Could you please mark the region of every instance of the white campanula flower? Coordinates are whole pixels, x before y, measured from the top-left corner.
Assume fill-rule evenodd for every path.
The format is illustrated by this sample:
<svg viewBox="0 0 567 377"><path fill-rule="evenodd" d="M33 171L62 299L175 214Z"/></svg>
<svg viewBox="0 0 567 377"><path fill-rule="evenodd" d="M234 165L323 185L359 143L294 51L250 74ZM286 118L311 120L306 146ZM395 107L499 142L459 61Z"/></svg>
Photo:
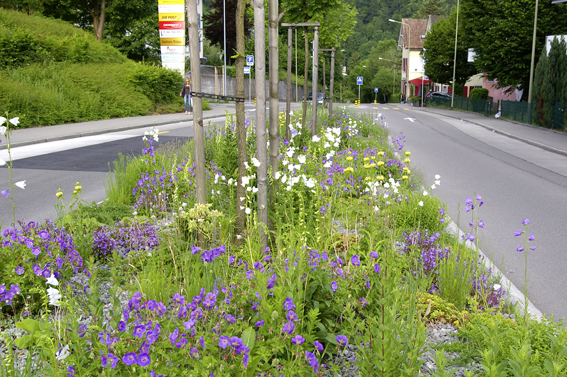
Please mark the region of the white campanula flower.
<svg viewBox="0 0 567 377"><path fill-rule="evenodd" d="M253 193L257 193L258 192L258 188L257 187L253 187L252 190Z"/></svg>
<svg viewBox="0 0 567 377"><path fill-rule="evenodd" d="M251 214L251 209L250 208L247 208L246 207L245 212L247 215Z"/></svg>
<svg viewBox="0 0 567 377"><path fill-rule="evenodd" d="M330 146L329 142L325 142L324 147L325 148L329 148Z"/></svg>
<svg viewBox="0 0 567 377"><path fill-rule="evenodd" d="M66 346L62 348L58 351L56 353L56 359L59 361L61 361L68 357L70 354L69 345L66 345Z"/></svg>
<svg viewBox="0 0 567 377"><path fill-rule="evenodd" d="M279 179L281 176L281 172L279 171L277 171L275 175L275 179L278 180L279 180Z"/></svg>
<svg viewBox="0 0 567 377"><path fill-rule="evenodd" d="M61 300L62 297L59 290L50 287L50 288L47 289L47 293L49 298L49 304L55 306L59 306L59 304Z"/></svg>
<svg viewBox="0 0 567 377"><path fill-rule="evenodd" d="M250 167L248 163L248 162L245 161L244 163L245 167L247 170L251 168Z"/></svg>
<svg viewBox="0 0 567 377"><path fill-rule="evenodd" d="M320 141L320 138L319 137L315 135L315 136L312 137L312 142L316 143Z"/></svg>
<svg viewBox="0 0 567 377"><path fill-rule="evenodd" d="M259 167L261 164L259 160L254 157L252 157L252 163L255 167Z"/></svg>
<svg viewBox="0 0 567 377"><path fill-rule="evenodd" d="M423 196L427 196L428 194L428 192L424 190L423 192Z"/></svg>
<svg viewBox="0 0 567 377"><path fill-rule="evenodd" d="M326 168L330 168L332 166L332 162L330 161L327 162L323 165L325 169Z"/></svg>
<svg viewBox="0 0 567 377"><path fill-rule="evenodd" d="M234 179L230 178L227 183L229 184L227 185L232 185L233 181L233 180Z"/></svg>
<svg viewBox="0 0 567 377"><path fill-rule="evenodd" d="M295 165L294 166L295 171L296 170L300 170L301 166L302 165L297 164Z"/></svg>
<svg viewBox="0 0 567 377"><path fill-rule="evenodd" d="M295 148L291 147L287 149L286 153L287 157L291 158L291 156L292 158L294 153L294 149Z"/></svg>
<svg viewBox="0 0 567 377"><path fill-rule="evenodd" d="M0 117L0 125L4 124L6 122L6 118L5 118L1 116Z"/></svg>
<svg viewBox="0 0 567 377"><path fill-rule="evenodd" d="M249 184L250 180L250 177L246 176L242 177L242 186L245 187Z"/></svg>
<svg viewBox="0 0 567 377"><path fill-rule="evenodd" d="M305 179L304 177L304 182L306 187L311 188L313 188L315 186L315 182L313 178Z"/></svg>
<svg viewBox="0 0 567 377"><path fill-rule="evenodd" d="M299 157L298 155L298 160L300 164L304 164L306 161L306 156L304 155L300 155Z"/></svg>
<svg viewBox="0 0 567 377"><path fill-rule="evenodd" d="M424 204L423 201L421 201L417 204L422 207L423 207Z"/></svg>
<svg viewBox="0 0 567 377"><path fill-rule="evenodd" d="M337 128L333 128L332 131L338 136L339 136L341 132L341 128L339 127L335 127Z"/></svg>
<svg viewBox="0 0 567 377"><path fill-rule="evenodd" d="M438 175L435 175L435 179L438 180L440 179L440 175L436 174Z"/></svg>
<svg viewBox="0 0 567 377"><path fill-rule="evenodd" d="M0 134L3 136L5 136L5 133L7 128L5 126L1 126L0 129ZM4 119L5 121L5 118L0 117L0 120ZM3 124L3 120L1 123L0 121L0 124Z"/></svg>
<svg viewBox="0 0 567 377"><path fill-rule="evenodd" d="M288 179L287 175L284 174L282 177L281 181L282 183L286 183Z"/></svg>
<svg viewBox="0 0 567 377"><path fill-rule="evenodd" d="M55 277L53 272L49 278L47 278L47 284L54 286L58 286L58 281Z"/></svg>
<svg viewBox="0 0 567 377"><path fill-rule="evenodd" d="M26 181L24 180L22 181L16 182L15 185L16 186L22 189L25 189L26 185Z"/></svg>

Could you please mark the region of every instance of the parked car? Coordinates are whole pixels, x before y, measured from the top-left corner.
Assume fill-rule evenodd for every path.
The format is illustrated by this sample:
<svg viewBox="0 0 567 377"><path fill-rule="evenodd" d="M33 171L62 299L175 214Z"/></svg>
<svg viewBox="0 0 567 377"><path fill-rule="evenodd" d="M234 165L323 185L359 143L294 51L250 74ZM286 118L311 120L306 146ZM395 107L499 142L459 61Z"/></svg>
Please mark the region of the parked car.
<svg viewBox="0 0 567 377"><path fill-rule="evenodd" d="M324 94L323 92L319 92L317 98L318 105L319 104L324 104ZM312 96L312 92L311 92L307 94L307 100L308 102L312 101L313 97Z"/></svg>
<svg viewBox="0 0 567 377"><path fill-rule="evenodd" d="M434 91L427 93L425 96L426 99L437 98L451 98L451 95L447 93L435 91Z"/></svg>

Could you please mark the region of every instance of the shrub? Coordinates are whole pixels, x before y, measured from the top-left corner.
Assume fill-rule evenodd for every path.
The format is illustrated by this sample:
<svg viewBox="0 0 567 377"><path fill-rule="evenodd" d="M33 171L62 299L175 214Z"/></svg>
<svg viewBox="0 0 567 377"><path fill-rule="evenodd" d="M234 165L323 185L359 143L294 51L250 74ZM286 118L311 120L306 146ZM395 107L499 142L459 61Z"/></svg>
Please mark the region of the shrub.
<svg viewBox="0 0 567 377"><path fill-rule="evenodd" d="M129 76L129 82L132 83L135 91L146 96L155 104L167 103L172 102L177 102L181 103L181 98L179 95L182 83L182 79L179 74L173 71L156 65L150 64L137 63L134 67Z"/></svg>
<svg viewBox="0 0 567 377"><path fill-rule="evenodd" d="M488 89L482 88L475 88L471 91L470 96L471 98L476 99L481 99L488 100L488 96L489 92Z"/></svg>

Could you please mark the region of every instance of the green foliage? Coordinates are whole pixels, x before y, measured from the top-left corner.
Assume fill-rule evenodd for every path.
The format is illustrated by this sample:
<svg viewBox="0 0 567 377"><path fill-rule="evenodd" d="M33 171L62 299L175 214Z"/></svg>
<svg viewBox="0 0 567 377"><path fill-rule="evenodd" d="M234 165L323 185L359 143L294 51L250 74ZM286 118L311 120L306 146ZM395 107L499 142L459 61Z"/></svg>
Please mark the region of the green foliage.
<svg viewBox="0 0 567 377"><path fill-rule="evenodd" d="M180 102L179 95L183 81L177 72L151 64L143 64L139 63L135 65L130 74L129 81L134 86L135 91L146 96L155 104L176 102Z"/></svg>
<svg viewBox="0 0 567 377"><path fill-rule="evenodd" d="M425 69L426 75L436 82L447 84L451 83L453 79L453 74L455 43L455 28L457 15L455 8L451 13L449 17L439 19L427 34L427 37L424 42L424 50ZM473 63L467 62L468 50L468 45L462 37L458 37L457 49L457 64L455 82L464 85L469 78L478 72ZM459 36L464 32L464 22L462 18L459 19Z"/></svg>
<svg viewBox="0 0 567 377"><path fill-rule="evenodd" d="M489 80L498 79L498 87L511 86L510 91L514 90L518 84L526 97L529 81L535 7L535 2L531 0L506 0L495 2L491 0L468 0L461 3L460 19L464 28L464 32L458 34L466 46L475 50L476 56L474 64L479 72L485 72ZM554 5L549 1L539 2L536 42L536 51L540 51L545 44L546 35L564 35L564 21L567 17L567 7Z"/></svg>
<svg viewBox="0 0 567 377"><path fill-rule="evenodd" d="M488 89L482 88L475 88L471 91L470 96L470 97L474 99L475 98L481 99L488 100L488 96L489 92Z"/></svg>
<svg viewBox="0 0 567 377"><path fill-rule="evenodd" d="M445 0L424 0L421 7L415 15L414 18L420 18L425 19L432 15L446 15L446 7Z"/></svg>
<svg viewBox="0 0 567 377"><path fill-rule="evenodd" d="M93 36L61 21L47 19L37 16L28 16L18 12L0 9L0 59L0 69L13 68L24 66L34 63L64 62L73 63L123 63L127 60L120 52L108 45L99 43Z"/></svg>
<svg viewBox="0 0 567 377"><path fill-rule="evenodd" d="M391 203L386 210L390 217L394 219L396 226L399 231L410 231L416 229L425 229L432 234L443 231L446 227L446 223L442 222L443 217L440 213L440 210L443 206L439 198L429 195L425 196L414 193L403 199L398 203Z"/></svg>

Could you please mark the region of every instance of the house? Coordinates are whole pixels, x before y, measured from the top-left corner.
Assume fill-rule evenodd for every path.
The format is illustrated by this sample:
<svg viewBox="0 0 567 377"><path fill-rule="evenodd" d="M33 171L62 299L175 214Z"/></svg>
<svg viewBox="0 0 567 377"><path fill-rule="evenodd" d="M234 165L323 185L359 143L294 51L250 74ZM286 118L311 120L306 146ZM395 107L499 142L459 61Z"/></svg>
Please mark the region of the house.
<svg viewBox="0 0 567 377"><path fill-rule="evenodd" d="M424 74L424 63L422 55L423 47L423 37L425 36L429 19L415 19L403 18L401 24L398 42L398 50L402 50L402 63L401 86L401 93L407 98L417 95L419 86L410 84L410 80L421 79Z"/></svg>

